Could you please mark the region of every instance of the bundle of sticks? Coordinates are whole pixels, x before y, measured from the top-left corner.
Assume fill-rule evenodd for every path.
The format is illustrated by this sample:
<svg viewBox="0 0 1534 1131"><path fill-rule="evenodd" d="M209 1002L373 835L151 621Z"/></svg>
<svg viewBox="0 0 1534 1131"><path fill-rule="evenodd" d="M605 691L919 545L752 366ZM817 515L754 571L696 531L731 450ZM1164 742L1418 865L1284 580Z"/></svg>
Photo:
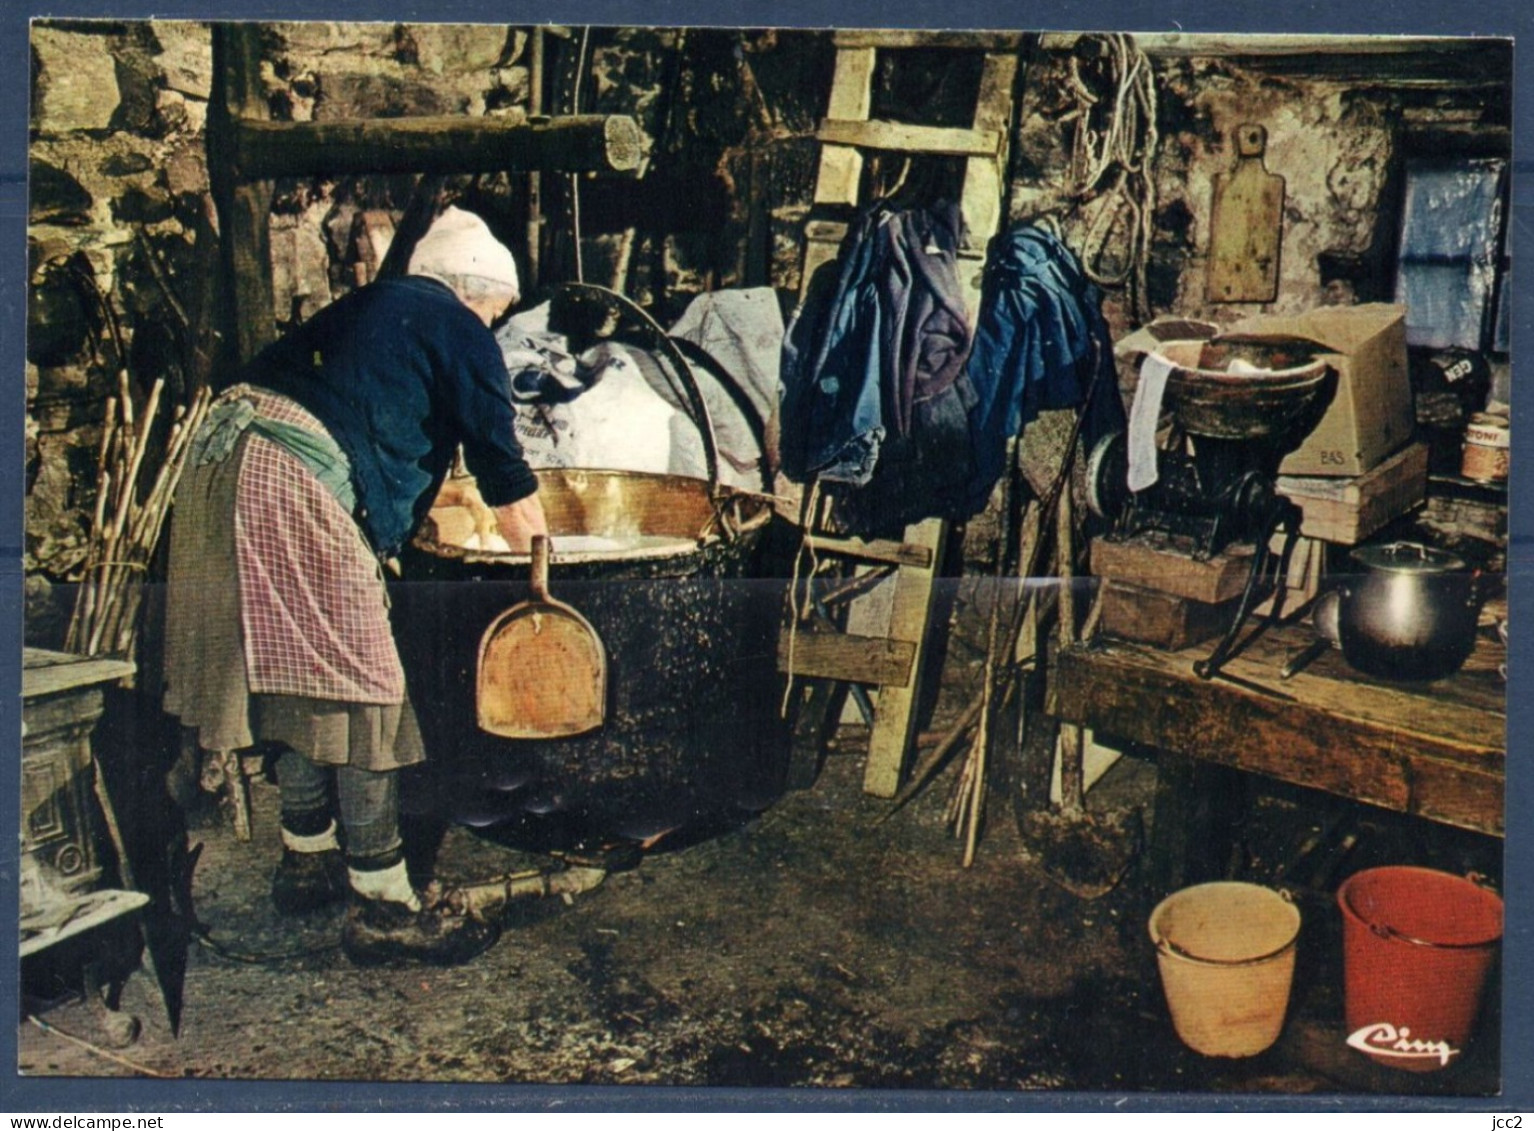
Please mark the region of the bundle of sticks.
<svg viewBox="0 0 1534 1131"><path fill-rule="evenodd" d="M187 404L173 408L158 468L149 453L151 435L159 411L165 381L156 380L141 412L136 414L126 369L118 373L118 394L108 399L98 457L97 493L82 579L66 639L66 650L83 655L131 655L136 637L139 609L148 572L192 438L208 410L212 393L202 386Z"/></svg>

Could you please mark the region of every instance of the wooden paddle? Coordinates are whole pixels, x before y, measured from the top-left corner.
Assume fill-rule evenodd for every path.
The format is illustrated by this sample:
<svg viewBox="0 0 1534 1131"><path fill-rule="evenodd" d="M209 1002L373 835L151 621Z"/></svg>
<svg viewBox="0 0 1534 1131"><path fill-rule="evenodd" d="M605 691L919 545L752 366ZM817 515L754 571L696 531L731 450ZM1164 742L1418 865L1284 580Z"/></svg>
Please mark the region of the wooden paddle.
<svg viewBox="0 0 1534 1131"><path fill-rule="evenodd" d="M481 729L496 736L520 739L546 739L579 735L602 725L605 715L607 666L604 646L591 624L572 607L552 598L548 592L549 538L541 534L533 538L531 550L531 598L503 612L487 627L480 644L477 674L477 721Z"/></svg>

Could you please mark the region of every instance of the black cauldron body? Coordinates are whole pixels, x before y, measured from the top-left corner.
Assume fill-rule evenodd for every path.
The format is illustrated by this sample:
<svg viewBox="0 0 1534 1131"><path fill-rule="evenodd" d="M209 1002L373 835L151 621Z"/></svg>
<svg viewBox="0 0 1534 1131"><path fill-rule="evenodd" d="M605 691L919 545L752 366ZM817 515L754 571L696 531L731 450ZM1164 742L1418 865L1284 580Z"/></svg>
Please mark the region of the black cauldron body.
<svg viewBox="0 0 1534 1131"><path fill-rule="evenodd" d="M406 773L401 804L407 813L446 818L535 846L554 847L652 838L669 830L704 827L736 820L766 808L781 793L788 760L787 731L779 716L776 641L785 583L756 575L771 504L761 497L684 478L623 472L553 471L539 474L554 547L549 591L585 616L603 641L608 664L606 720L600 728L579 736L545 740L508 740L481 731L476 720L476 666L481 634L500 612L529 596L527 556L466 552L439 539L453 516L439 512L401 559L401 579L392 586L393 620L428 759ZM561 534L573 546L584 536L613 539L621 548L561 552Z"/></svg>

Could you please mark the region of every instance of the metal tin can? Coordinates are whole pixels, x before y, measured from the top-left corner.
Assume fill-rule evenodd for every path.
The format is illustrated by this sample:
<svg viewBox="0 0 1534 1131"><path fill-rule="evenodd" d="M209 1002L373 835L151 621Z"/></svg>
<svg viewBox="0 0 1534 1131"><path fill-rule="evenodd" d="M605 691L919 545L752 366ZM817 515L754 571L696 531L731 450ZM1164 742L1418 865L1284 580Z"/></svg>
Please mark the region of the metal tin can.
<svg viewBox="0 0 1534 1131"><path fill-rule="evenodd" d="M1510 423L1507 417L1486 413L1477 413L1471 417L1466 427L1461 470L1463 477L1483 482L1502 482L1508 478L1510 447Z"/></svg>

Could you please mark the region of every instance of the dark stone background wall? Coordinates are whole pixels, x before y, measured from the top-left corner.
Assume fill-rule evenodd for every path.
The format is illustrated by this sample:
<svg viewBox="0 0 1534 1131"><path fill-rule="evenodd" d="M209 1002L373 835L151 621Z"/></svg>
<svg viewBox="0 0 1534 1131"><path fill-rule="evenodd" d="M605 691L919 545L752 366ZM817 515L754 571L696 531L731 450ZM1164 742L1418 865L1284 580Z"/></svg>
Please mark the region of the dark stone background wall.
<svg viewBox="0 0 1534 1131"><path fill-rule="evenodd" d="M82 559L95 488L95 454L106 404L124 371L137 401L162 377L173 400L206 377L218 348L211 300L218 240L203 143L212 76L210 30L205 23L45 21L32 27L33 66L25 568L28 579L28 640L55 645L62 636L62 598ZM777 30L592 28L545 30L543 111L633 113L652 140L641 179L545 176L539 278L526 280L529 302L551 283L576 276L624 290L666 321L706 289L773 284L790 306L799 286L800 229L809 210L818 153L813 134L829 93L835 50L828 32ZM1268 127L1268 169L1288 178L1278 310L1298 311L1323 302L1386 297L1402 157L1433 137L1506 133L1506 59L1491 50L1488 65L1424 74L1321 57L1233 58L1226 47L1151 53L1158 98L1154 220L1146 272L1150 310L1225 319L1255 308L1220 309L1202 295L1213 177L1231 166L1230 131L1249 120ZM281 23L266 25L262 71L272 118L290 120L441 114L527 116L531 101L532 29L485 25ZM281 181L270 221L278 325L304 318L358 283L360 213L381 208L397 216L409 200L413 178L397 176ZM1086 39L1053 34L1029 39L1013 143L1009 211L1017 221L1053 216L1075 248L1091 242L1091 213L1073 193L1070 158L1080 101L1069 61L1090 86L1101 78ZM975 69L943 52L883 57L876 78L874 114L940 125L962 125L974 92ZM528 262L528 178L522 173L456 178L449 186ZM918 167L906 193L956 192L953 168ZM1118 331L1135 321L1122 292L1110 289L1107 312ZM893 184L892 162L870 162L871 181Z"/></svg>

